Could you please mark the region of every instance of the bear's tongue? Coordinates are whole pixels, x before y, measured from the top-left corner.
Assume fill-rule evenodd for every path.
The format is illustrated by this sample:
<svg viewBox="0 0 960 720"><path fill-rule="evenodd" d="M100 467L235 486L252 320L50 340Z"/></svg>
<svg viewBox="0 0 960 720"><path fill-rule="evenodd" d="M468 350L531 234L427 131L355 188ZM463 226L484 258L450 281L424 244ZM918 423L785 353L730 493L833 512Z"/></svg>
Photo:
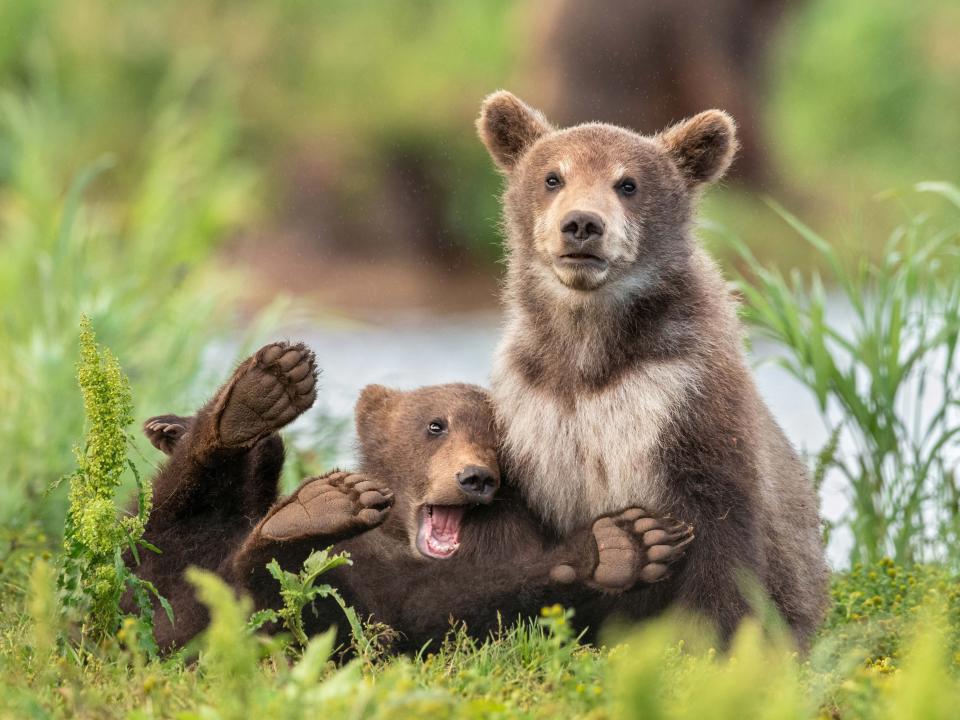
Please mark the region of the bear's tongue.
<svg viewBox="0 0 960 720"><path fill-rule="evenodd" d="M418 539L418 547L426 556L442 559L452 556L459 549L459 535L462 519L466 510L465 506L449 506L429 505L425 507Z"/></svg>

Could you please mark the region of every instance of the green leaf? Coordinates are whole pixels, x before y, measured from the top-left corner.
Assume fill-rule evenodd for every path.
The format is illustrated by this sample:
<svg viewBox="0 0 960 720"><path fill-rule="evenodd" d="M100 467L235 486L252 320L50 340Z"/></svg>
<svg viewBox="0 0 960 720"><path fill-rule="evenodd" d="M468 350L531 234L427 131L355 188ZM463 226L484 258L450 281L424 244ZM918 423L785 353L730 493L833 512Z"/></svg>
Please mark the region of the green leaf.
<svg viewBox="0 0 960 720"><path fill-rule="evenodd" d="M960 188L953 184L947 182L937 181L925 181L917 183L914 187L916 191L932 193L940 195L959 208L960 208Z"/></svg>
<svg viewBox="0 0 960 720"><path fill-rule="evenodd" d="M269 622L276 623L280 621L280 617L277 612L271 609L263 609L253 613L250 617L247 623L248 630L255 631L259 629Z"/></svg>
<svg viewBox="0 0 960 720"><path fill-rule="evenodd" d="M141 538L141 539L137 541L138 545L156 554L163 554L163 551L159 548L151 543Z"/></svg>

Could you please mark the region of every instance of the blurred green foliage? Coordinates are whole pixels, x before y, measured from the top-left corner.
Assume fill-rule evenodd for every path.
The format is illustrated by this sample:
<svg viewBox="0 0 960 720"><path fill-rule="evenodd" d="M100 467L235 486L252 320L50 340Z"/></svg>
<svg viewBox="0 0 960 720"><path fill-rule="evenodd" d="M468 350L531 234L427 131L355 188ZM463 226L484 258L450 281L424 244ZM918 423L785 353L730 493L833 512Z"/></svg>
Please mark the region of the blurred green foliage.
<svg viewBox="0 0 960 720"><path fill-rule="evenodd" d="M216 115L187 108L185 87L153 121L141 141L140 167L123 181L109 169L114 162L104 157L82 168L72 181L67 158L74 147L61 126L55 99L6 95L0 98L0 140L8 150L0 198L0 232L5 260L0 266L0 403L6 409L0 421L0 451L6 459L0 472L0 523L7 525L42 516L48 530L57 532L63 516L63 493L55 494L53 502L40 502L40 492L72 467L71 446L83 427L83 408L73 376L80 315L89 315L102 341L113 349L130 376L137 402L134 417L145 417L147 410L170 406L171 398L187 402L200 372L202 351L224 332L213 328L214 310L230 287L226 277L214 283L204 279L201 265L225 232L245 214L242 197L250 188L251 174L227 156L232 134ZM113 198L90 199L95 186L108 187Z"/></svg>
<svg viewBox="0 0 960 720"><path fill-rule="evenodd" d="M787 21L771 83L770 134L784 164L783 169L800 188L817 182L821 194L839 193L844 200L893 187L904 188L927 178L957 181L960 177L960 46L956 39L960 22L960 5L950 0L810 0L796 4Z"/></svg>
<svg viewBox="0 0 960 720"><path fill-rule="evenodd" d="M390 197L400 195L402 208L419 190L398 191L407 181L421 183L442 224L436 245L461 245L488 259L499 257L497 178L470 126L482 96L504 84L523 92L533 79L523 71L538 33L531 3L487 2L340 0L221 1L7 0L0 8L0 87L25 108L25 121L56 142L45 169L38 158L23 158L15 137L0 135L0 184L6 183L18 158L30 164L36 183L58 193L78 171L109 150L118 159L115 171L94 188L99 196L117 197L140 176L150 159L146 139L173 105L218 127L209 149L261 171L265 182L245 195L243 224L308 224L307 232L350 232L375 244L389 241ZM960 12L952 0L841 0L809 0L792 5L778 40L769 74L768 130L786 185L810 196L808 219L859 203L870 193L927 178L959 180L960 154L955 118L960 114L960 53L954 40ZM771 252L766 234L774 221L735 193L720 192L710 208L755 247ZM325 224L304 220L322 204Z"/></svg>
<svg viewBox="0 0 960 720"><path fill-rule="evenodd" d="M145 134L174 103L216 119L231 143L230 154L265 171L267 181L243 200L249 213L266 206L268 220L282 219L292 196L304 196L309 204L318 192L333 199L333 220L350 228L398 188L388 176L391 161L412 156L441 205L441 218L454 241L465 242L490 257L495 257L496 177L470 127L481 97L502 83L522 42L507 0L481 3L346 1L316 3L299 0L218 2L85 0L75 3L46 0L8 0L0 10L0 85L20 97L41 100L45 124L61 139L54 169L60 182L107 150L119 158L120 176L103 193L125 186L142 168ZM318 165L332 182L301 188L298 172ZM15 143L0 139L0 183L4 182ZM377 226L362 226L358 232L376 235ZM213 152L224 147L209 137Z"/></svg>

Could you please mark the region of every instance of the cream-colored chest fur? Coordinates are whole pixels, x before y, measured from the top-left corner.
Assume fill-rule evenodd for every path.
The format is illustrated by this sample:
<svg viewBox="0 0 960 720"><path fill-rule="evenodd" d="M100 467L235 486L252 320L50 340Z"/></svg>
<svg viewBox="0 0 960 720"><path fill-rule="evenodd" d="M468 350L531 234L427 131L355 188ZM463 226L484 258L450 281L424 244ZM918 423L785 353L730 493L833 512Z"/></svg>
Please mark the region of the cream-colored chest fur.
<svg viewBox="0 0 960 720"><path fill-rule="evenodd" d="M603 514L638 505L656 509L661 493L661 475L654 461L654 451L671 416L678 411L700 382L697 371L684 360L649 364L632 371L601 392L576 392L573 407L558 400L554 395L530 386L510 364L510 337L506 337L498 353L493 373L493 391L508 466L523 475L515 478L532 507L559 530L567 533Z"/></svg>

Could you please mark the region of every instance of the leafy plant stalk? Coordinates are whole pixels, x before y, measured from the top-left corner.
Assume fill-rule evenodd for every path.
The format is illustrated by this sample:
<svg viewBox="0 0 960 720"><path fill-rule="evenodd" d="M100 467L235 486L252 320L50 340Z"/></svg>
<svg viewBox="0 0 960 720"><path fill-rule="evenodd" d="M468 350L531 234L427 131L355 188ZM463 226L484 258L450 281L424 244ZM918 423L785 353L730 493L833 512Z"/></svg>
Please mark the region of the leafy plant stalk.
<svg viewBox="0 0 960 720"><path fill-rule="evenodd" d="M332 598L343 611L349 623L354 642L361 651L369 650L369 641L364 632L363 626L354 609L346 603L337 590L329 583L315 584L321 575L340 566L353 564L347 553L331 554L331 547L324 550L313 551L306 559L301 570L297 573L283 570L275 559L266 566L269 573L279 584L283 607L278 610L267 609L255 612L247 626L254 630L269 622L281 622L301 648L308 646L308 637L304 629L303 611L317 599Z"/></svg>
<svg viewBox="0 0 960 720"><path fill-rule="evenodd" d="M149 595L154 595L172 618L172 610L152 585L131 573L122 555L126 549L138 563L140 549L159 551L142 538L150 512L151 490L149 481L142 481L127 453L129 439L125 429L132 421L132 399L128 381L110 350L99 348L90 320L84 316L80 325L80 358L77 375L83 397L87 428L84 446L75 448L77 468L69 478L69 507L64 530L64 549L58 585L62 610L82 625L81 637L88 634L99 640L116 633L121 619L120 600L125 589L130 588L141 612L140 621L152 630L152 608ZM121 512L117 504L117 491L127 470L133 471L138 488L137 508L134 514ZM140 634L154 651L152 633Z"/></svg>

